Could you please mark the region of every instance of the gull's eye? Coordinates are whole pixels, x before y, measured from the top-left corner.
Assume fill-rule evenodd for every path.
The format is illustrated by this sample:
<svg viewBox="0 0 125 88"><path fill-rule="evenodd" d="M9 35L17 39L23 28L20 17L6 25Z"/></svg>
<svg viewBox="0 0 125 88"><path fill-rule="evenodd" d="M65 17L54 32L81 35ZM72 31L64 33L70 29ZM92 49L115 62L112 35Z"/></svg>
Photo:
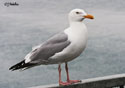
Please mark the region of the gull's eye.
<svg viewBox="0 0 125 88"><path fill-rule="evenodd" d="M76 12L76 14L80 14L80 12Z"/></svg>

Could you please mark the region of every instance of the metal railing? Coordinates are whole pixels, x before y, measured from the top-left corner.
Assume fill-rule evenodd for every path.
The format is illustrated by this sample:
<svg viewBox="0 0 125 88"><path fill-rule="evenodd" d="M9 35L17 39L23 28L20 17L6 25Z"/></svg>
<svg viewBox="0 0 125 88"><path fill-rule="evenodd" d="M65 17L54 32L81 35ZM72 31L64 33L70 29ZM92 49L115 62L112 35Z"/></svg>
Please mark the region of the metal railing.
<svg viewBox="0 0 125 88"><path fill-rule="evenodd" d="M74 84L66 86L58 86L58 84L47 85L43 86L31 87L29 88L124 88L125 82L125 74L118 74L116 75L107 76L94 78L81 80L83 81L82 82L77 84Z"/></svg>

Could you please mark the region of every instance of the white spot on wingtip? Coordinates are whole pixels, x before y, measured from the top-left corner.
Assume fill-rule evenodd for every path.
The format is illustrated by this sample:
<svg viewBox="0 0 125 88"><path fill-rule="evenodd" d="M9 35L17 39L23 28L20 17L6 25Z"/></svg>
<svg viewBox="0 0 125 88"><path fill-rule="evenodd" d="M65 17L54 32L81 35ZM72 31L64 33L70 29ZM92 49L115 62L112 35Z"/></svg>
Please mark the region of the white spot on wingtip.
<svg viewBox="0 0 125 88"><path fill-rule="evenodd" d="M29 57L28 59L25 60L25 63L27 63L31 61Z"/></svg>
<svg viewBox="0 0 125 88"><path fill-rule="evenodd" d="M25 56L25 63L27 63L31 61L31 59L30 58L33 52L42 46L42 44L39 45L34 47L32 47L32 51L28 54Z"/></svg>
<svg viewBox="0 0 125 88"><path fill-rule="evenodd" d="M31 55L31 53L30 53L26 55L25 59L25 63L27 63L31 61L30 57Z"/></svg>

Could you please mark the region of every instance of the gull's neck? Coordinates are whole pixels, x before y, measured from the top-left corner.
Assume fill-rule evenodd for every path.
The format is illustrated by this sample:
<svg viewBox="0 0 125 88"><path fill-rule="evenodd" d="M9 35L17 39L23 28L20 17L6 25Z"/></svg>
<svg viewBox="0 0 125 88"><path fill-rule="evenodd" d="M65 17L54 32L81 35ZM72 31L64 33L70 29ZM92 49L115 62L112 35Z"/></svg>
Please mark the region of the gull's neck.
<svg viewBox="0 0 125 88"><path fill-rule="evenodd" d="M84 23L82 22L78 22L72 21L74 22L70 22L70 27L65 30L64 32L69 35L76 38L81 37L85 37L86 36L87 38L87 29Z"/></svg>
<svg viewBox="0 0 125 88"><path fill-rule="evenodd" d="M70 22L70 28L69 26L68 30L75 33L82 32L87 32L87 29L84 23L82 22L77 21L74 21Z"/></svg>
<svg viewBox="0 0 125 88"><path fill-rule="evenodd" d="M77 21L79 22L75 21L72 21L74 22L70 22L70 27L77 27L75 26L79 27L77 26L82 27L84 24L84 26L86 25L82 22Z"/></svg>

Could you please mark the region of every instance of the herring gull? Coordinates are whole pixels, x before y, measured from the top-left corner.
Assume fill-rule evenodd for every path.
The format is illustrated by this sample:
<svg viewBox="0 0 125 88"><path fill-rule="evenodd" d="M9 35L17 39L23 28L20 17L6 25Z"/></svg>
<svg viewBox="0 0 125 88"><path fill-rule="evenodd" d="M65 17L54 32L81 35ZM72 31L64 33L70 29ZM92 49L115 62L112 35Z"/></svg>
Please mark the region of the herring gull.
<svg viewBox="0 0 125 88"><path fill-rule="evenodd" d="M87 14L84 10L80 9L74 9L68 14L69 20L69 27L62 32L59 33L55 35L46 41L39 45L33 48L31 52L25 56L24 60L9 68L9 70L13 70L11 71L18 70L25 70L32 67L41 65L58 64L59 78L59 85L68 85L74 83L80 82L80 80L70 80L69 76L68 67L68 62L71 61L80 55L85 48L87 43L87 38L88 36L87 29L83 21L86 18L93 19L95 18L91 15ZM61 64L64 63L65 63L65 68L67 76L67 81L65 82L61 81Z"/></svg>

